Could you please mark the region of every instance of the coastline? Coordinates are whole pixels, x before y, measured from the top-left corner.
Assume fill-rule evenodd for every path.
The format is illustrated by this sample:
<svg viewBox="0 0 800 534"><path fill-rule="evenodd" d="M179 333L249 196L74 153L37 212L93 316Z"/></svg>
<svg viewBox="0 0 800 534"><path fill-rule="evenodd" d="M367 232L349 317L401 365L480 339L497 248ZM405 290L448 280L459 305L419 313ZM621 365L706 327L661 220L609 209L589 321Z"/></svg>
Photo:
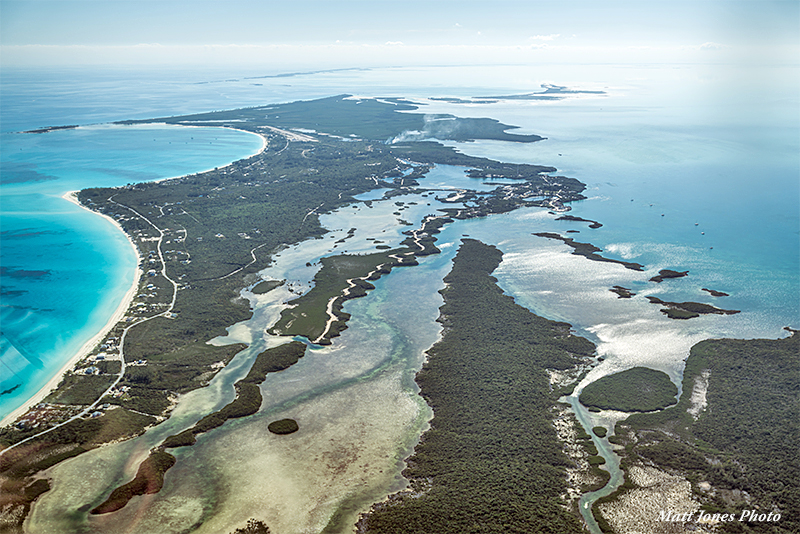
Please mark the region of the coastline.
<svg viewBox="0 0 800 534"><path fill-rule="evenodd" d="M154 125L177 126L187 128L220 128L232 130L254 135L260 137L262 141L262 146L254 153L244 157L236 159L224 165L201 170L194 173L174 176L153 180L152 183L158 183L179 178L182 178L191 174L202 174L217 169L223 169L228 167L239 161L259 155L267 150L269 144L266 136L260 133L226 126L215 126L185 125L174 125L170 123L162 122L154 122L152 123L146 123L143 125ZM119 123L110 123L117 125Z"/></svg>
<svg viewBox="0 0 800 534"><path fill-rule="evenodd" d="M60 384L65 374L74 367L76 363L88 355L94 348L124 316L128 310L138 289L141 279L144 274L140 266L142 258L138 249L132 239L117 221L106 215L92 210L82 205L77 198L78 190L65 192L61 198L95 215L103 217L116 227L126 238L135 252L137 259L136 274L132 285L123 297L118 306L106 324L91 338L67 361L49 381L24 403L0 420L0 428L8 426L41 401ZM262 139L262 146L251 155L236 159L218 168L225 168L238 161L261 154L268 148L268 138L262 134L235 128L227 128L250 134L256 135ZM154 180L155 183L185 177L185 174ZM200 174L214 169L210 168L193 174ZM195 127L191 125L181 125L181 127Z"/></svg>
<svg viewBox="0 0 800 534"><path fill-rule="evenodd" d="M119 223L107 215L90 210L79 202L76 195L77 191L67 191L61 198L111 222L119 231L123 233L133 249L137 258L136 272L133 283L121 300L118 306L106 324L73 355L48 382L24 403L10 413L0 421L0 428L11 424L18 418L23 415L32 407L40 402L54 389L58 386L66 373L74 367L76 363L88 355L94 348L124 316L130 307L138 288L143 272L139 266L142 259L138 249L135 244Z"/></svg>

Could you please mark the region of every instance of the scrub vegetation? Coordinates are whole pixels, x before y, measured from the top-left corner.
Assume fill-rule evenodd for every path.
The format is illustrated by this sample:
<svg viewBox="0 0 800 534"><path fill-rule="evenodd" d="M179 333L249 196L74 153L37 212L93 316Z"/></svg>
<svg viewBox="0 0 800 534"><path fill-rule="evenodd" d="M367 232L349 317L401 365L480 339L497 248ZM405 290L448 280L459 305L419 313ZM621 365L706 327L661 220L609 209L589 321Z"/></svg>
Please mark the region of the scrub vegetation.
<svg viewBox="0 0 800 534"><path fill-rule="evenodd" d="M47 425L63 424L47 434L38 435L46 426L14 426L0 429L0 447L12 446L27 438L36 436L0 457L0 469L7 514L20 527L34 498L45 490L35 477L37 472L106 442L142 434L146 427L167 418L179 395L204 386L246 345L210 346L206 341L226 333L227 327L252 317L248 302L239 295L244 287L254 287L256 293L272 289L275 284L257 285L257 273L270 264L271 255L287 245L324 235L318 215L355 202L354 196L379 187L400 195L410 191L434 164L466 165L475 178L515 180L515 187L503 186L492 192L477 192L469 208L454 198L452 210L428 222L422 231L401 243L411 253L396 265L414 265L416 256L437 252L432 234L452 219L478 217L536 204L564 208L564 203L583 198L584 185L571 178L541 175L554 167L508 164L464 155L429 139L497 139L521 142L538 141L540 136L507 133L512 127L490 119L466 119L411 113L416 107L398 99L358 101L340 96L322 100L134 122L162 122L227 127L253 132L263 137L267 146L262 153L204 173L158 182L84 190L77 195L82 204L117 221L138 248L143 275L131 308L89 357L122 353L126 366L119 384L102 399L103 387L117 378L122 366L97 365L101 375L69 375L47 402L64 414L48 418ZM260 404L259 380L248 377L236 386L236 397L231 404L199 421L198 426L169 438L168 446L188 445L197 435L224 423L228 419L254 413ZM253 368L290 365L299 355L258 357ZM110 408L64 424L70 417L95 401ZM372 286L367 279L350 288L349 297L364 295ZM387 250L363 260L365 269L396 251ZM343 328L347 317L339 312L327 339ZM296 323L305 329L320 328L318 317ZM353 258L331 259L326 274ZM131 494L130 487L115 498ZM158 469L169 468L159 459ZM341 276L332 285L348 279Z"/></svg>
<svg viewBox="0 0 800 534"><path fill-rule="evenodd" d="M717 526L717 532L788 533L800 532L800 466L797 455L797 445L800 441L800 416L797 399L800 388L800 336L794 332L790 338L774 340L747 340L721 339L704 341L694 346L686 363L681 399L676 406L651 414L636 414L617 424L615 442L624 445L622 468L627 469L634 465L653 465L670 473L678 474L691 481L693 497L709 513L733 513L738 518L744 510L779 513L779 521L723 522ZM707 385L704 406L693 393L699 384ZM611 500L633 487L629 481L620 490L604 500Z"/></svg>
<svg viewBox="0 0 800 534"><path fill-rule="evenodd" d="M540 237L562 241L567 245L573 248L572 254L583 256L590 260L602 262L617 263L631 270L644 271L644 266L634 262L628 262L621 260L607 258L596 253L603 250L589 243L584 243L578 242L571 238L566 238L557 233L545 232L540 232L532 234Z"/></svg>
<svg viewBox="0 0 800 534"><path fill-rule="evenodd" d="M439 320L444 326L444 338L429 350L427 362L417 376L422 395L432 408L435 418L408 461L404 476L411 481L411 487L376 505L359 520L358 532L407 534L435 532L439 534L471 532L525 533L544 532L583 532L578 516L566 510L560 497L566 490L565 473L570 460L563 454L552 421L552 409L556 401L550 390L546 368L565 369L574 366L579 357L593 354L595 345L570 333L570 325L544 319L519 306L496 285L496 279L489 275L501 261L501 251L474 240L464 240L442 291L444 302Z"/></svg>
<svg viewBox="0 0 800 534"><path fill-rule="evenodd" d="M283 420L274 421L268 425L268 430L275 434L281 435L285 435L293 433L297 431L299 427L296 421L292 419L281 419Z"/></svg>
<svg viewBox="0 0 800 534"><path fill-rule="evenodd" d="M678 389L671 381L668 375L663 372L643 367L635 367L621 372L605 376L586 386L582 391L579 397L580 403L589 408L595 408L601 410L616 410L626 412L645 412L659 410L676 403Z"/></svg>

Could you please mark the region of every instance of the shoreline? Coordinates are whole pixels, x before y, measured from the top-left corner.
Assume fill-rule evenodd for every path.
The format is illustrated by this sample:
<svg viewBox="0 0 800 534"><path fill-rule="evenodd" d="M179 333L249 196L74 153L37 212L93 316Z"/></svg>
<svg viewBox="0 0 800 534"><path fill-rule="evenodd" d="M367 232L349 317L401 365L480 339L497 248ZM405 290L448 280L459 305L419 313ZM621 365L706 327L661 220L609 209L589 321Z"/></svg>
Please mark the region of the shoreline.
<svg viewBox="0 0 800 534"><path fill-rule="evenodd" d="M120 322L127 312L137 292L143 273L139 265L142 259L138 249L135 244L119 223L107 215L93 211L79 203L76 195L77 191L67 191L61 198L81 208L106 219L114 225L119 231L123 233L136 254L137 262L134 280L131 286L125 294L114 312L107 322L97 333L84 343L81 347L59 370L49 381L24 403L4 417L0 422L0 427L8 426L34 406L42 401L53 390L59 385L65 374L73 368L77 362L86 357L105 336Z"/></svg>
<svg viewBox="0 0 800 534"><path fill-rule="evenodd" d="M224 165L201 170L193 173L162 178L147 183L159 183L170 180L181 178L192 175L201 174L212 171L216 169L223 169L228 167L239 161L259 155L268 149L268 141L267 137L259 133L247 130L225 126L211 126L191 125L175 124L163 122L155 122L153 123L144 123L143 126L152 125L174 126L186 128L219 128L237 131L261 137L262 145L259 150L249 155L232 161ZM127 127L133 125L124 125L117 123L110 123L114 125Z"/></svg>
<svg viewBox="0 0 800 534"><path fill-rule="evenodd" d="M88 355L94 348L125 315L129 309L138 289L142 277L144 273L139 265L143 259L136 245L132 239L117 221L107 215L92 210L81 204L77 198L78 191L66 191L61 198L93 214L104 218L116 227L125 237L134 250L137 260L134 282L125 294L114 312L105 325L93 336L65 363L51 379L26 401L0 420L0 427L5 427L10 425L20 417L45 398L59 385L67 372L74 368L75 364ZM262 153L268 148L268 140L263 134L232 128L227 129L240 131L260 137L262 141L262 145L259 150L248 156L236 159L219 168L225 168L240 160L249 158ZM180 175L152 181L156 183L184 177L189 175ZM214 169L214 168L199 171L192 174L200 174ZM166 125L168 123L153 123ZM180 127L195 127L190 125Z"/></svg>

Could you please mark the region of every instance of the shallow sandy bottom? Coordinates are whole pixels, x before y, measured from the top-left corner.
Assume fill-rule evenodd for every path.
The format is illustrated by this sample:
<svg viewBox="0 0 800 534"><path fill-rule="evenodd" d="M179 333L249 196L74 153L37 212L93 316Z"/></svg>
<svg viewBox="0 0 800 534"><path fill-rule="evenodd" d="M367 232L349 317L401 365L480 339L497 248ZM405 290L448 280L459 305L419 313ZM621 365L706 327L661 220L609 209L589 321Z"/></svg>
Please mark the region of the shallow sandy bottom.
<svg viewBox="0 0 800 534"><path fill-rule="evenodd" d="M274 534L321 532L339 506L348 502L379 499L389 491L402 488L405 482L395 474L405 451L398 449L398 445L408 441L408 431L424 410L401 386L396 372L390 372L373 380L354 384L282 412L250 418L196 451L196 461L211 467L200 477L198 473L182 473L182 485L202 483L201 478L215 480L214 496L218 499L213 514L197 532L217 533L238 522L244 523L249 516L266 522ZM298 421L301 430L288 436L273 435L267 429L268 422L288 416ZM358 512L351 512L344 518L346 524L353 525ZM185 465L184 470L192 470L191 465ZM229 451L236 451L235 456L230 456Z"/></svg>

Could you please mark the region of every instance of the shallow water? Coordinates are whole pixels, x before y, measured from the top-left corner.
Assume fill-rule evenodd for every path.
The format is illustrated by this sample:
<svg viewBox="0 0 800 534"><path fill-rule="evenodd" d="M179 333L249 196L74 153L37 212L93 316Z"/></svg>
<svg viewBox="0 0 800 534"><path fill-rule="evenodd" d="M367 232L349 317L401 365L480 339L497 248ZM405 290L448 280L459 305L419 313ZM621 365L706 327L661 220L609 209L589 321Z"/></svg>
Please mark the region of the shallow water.
<svg viewBox="0 0 800 534"><path fill-rule="evenodd" d="M560 222L539 208L451 224L438 236L442 255L424 258L418 267L399 269L378 282L368 297L348 302L345 310L353 314L349 329L329 347L311 350L295 367L268 377L263 386L265 404L257 416L229 423L201 437L195 447L177 450L179 459L161 494L139 500L127 509L87 524L72 512L110 484L132 477L144 452L164 437L192 425L204 409L218 409L233 398L232 383L244 374L257 353L276 341L264 331L277 317L285 299L308 290L316 268L304 265L330 253L371 251L373 236L393 246L403 239L394 201L417 201L399 216L414 223L438 206L430 197L407 197L344 209L320 219L334 235L283 250L265 276L290 282L267 295L249 296L256 310L250 322L233 326L214 343L244 341L252 344L206 387L184 396L170 421L131 442L102 448L54 468L55 487L35 507L28 527L44 533L54 525L77 525L102 533L127 523L134 532L155 523L177 533L203 519L207 531L240 527L248 517L262 517L277 532L317 531L341 505L350 524L356 513L401 484L399 460L410 451L429 414L414 392L413 373L421 364L423 351L436 340L440 282L463 234L497 245L506 254L495 274L501 287L520 304L545 317L570 322L578 333L594 341L604 359L577 388L604 375L641 364L665 371L679 386L684 360L694 342L710 337L781 337L783 326L800 327L800 245L798 189L797 97L783 92L795 79L754 96L748 83L727 84L729 73L695 66L631 68L587 67L493 68L491 82L476 82L486 69L395 69L309 76L291 80L311 95L324 80L332 90L348 84L370 94L440 95L463 96L528 92L545 79L609 92L608 96L549 102L511 101L494 105L458 105L429 101L424 110L470 116L491 116L549 139L526 145L489 141L455 144L462 152L504 160L558 166L560 173L588 183L588 200L574 204L572 214L604 223L602 229L588 229L585 223ZM565 244L532 236L532 232L579 230L572 238L600 246L608 256L645 264L645 273L575 256ZM687 321L670 320L644 298L648 294L672 301L697 300L743 313L731 316L705 316ZM302 430L287 440L264 432L268 421L296 414ZM459 170L442 166L430 174L429 183L442 187L471 183ZM689 277L656 284L647 280L663 267L690 271ZM578 417L586 426L611 423L614 414L588 414L577 405ZM629 287L638 295L622 300L608 290L613 284ZM336 439L349 443L357 457L346 463L347 453L335 447ZM716 299L699 290L703 287L725 291L732 296ZM353 226L360 230L343 244L333 245ZM227 87L252 97L241 81ZM300 514L307 522L287 525ZM74 480L87 471L95 477Z"/></svg>
<svg viewBox="0 0 800 534"><path fill-rule="evenodd" d="M411 450L430 413L416 393L413 375L420 368L424 351L436 341L440 327L434 322L442 301L437 292L463 235L496 245L506 254L495 274L501 287L522 305L547 318L570 321L578 333L595 341L604 360L585 378L578 389L601 376L641 364L664 371L679 383L685 358L691 345L707 337L733 332L749 322L735 323L736 316L705 316L693 321L671 321L643 298L619 299L607 289L614 285L642 288L652 295L664 289L647 279L658 271L654 266L640 272L570 254L566 245L531 234L586 225L559 221L541 208L525 208L516 212L449 224L439 236L440 255L422 258L420 266L397 269L377 282L367 297L346 302L345 311L353 315L347 330L330 347L310 348L299 363L282 372L269 375L262 385L264 401L259 415L229 423L200 437L196 446L174 450L178 460L160 494L137 499L121 512L75 523L94 532L111 532L120 521L146 529L147 525L175 525L172 533L201 522L201 531L213 532L246 516L261 518L277 532L318 532L342 506L346 509L340 519L351 525L359 513L388 492L402 488L402 460ZM416 222L442 204L429 197L411 195L347 207L320 218L332 234L281 250L272 266L262 272L263 277L288 282L263 296L244 292L255 308L251 320L230 327L228 335L213 340L215 344L239 342L251 343L208 387L189 394L180 402L166 430L158 426L143 437L71 460L53 470L52 476L61 482L42 498L29 522L30 532L45 531L79 506L75 498L99 495L124 473L132 478L137 462L108 461L106 469L98 468L98 457L118 456L138 459L159 440L193 424L204 410L219 408L233 398L232 382L243 376L257 352L282 341L265 333L287 301L309 289L320 257L336 253L364 253L374 250L374 237L394 246L405 237L400 232L407 228L392 213L401 197L408 207L400 217ZM286 417L296 418L302 430L288 439L271 435L265 428L270 421ZM613 414L590 414L578 406L579 417L588 427L613 423ZM89 486L74 487L67 481L84 469L93 469L97 476ZM437 181L454 173L453 168L441 167L432 175ZM353 227L359 229L352 238L334 248L334 243ZM706 282L701 270L694 285Z"/></svg>
<svg viewBox="0 0 800 534"><path fill-rule="evenodd" d="M3 266L0 351L0 392L19 386L14 391L0 396L0 420L15 409L45 385L64 364L107 323L134 280L137 261L134 250L123 234L111 222L60 198L65 192L96 186L110 187L183 175L223 165L254 153L263 145L260 137L245 132L221 129L169 127L161 125L127 126L101 125L39 134L0 134L2 153L0 196L1 262Z"/></svg>

